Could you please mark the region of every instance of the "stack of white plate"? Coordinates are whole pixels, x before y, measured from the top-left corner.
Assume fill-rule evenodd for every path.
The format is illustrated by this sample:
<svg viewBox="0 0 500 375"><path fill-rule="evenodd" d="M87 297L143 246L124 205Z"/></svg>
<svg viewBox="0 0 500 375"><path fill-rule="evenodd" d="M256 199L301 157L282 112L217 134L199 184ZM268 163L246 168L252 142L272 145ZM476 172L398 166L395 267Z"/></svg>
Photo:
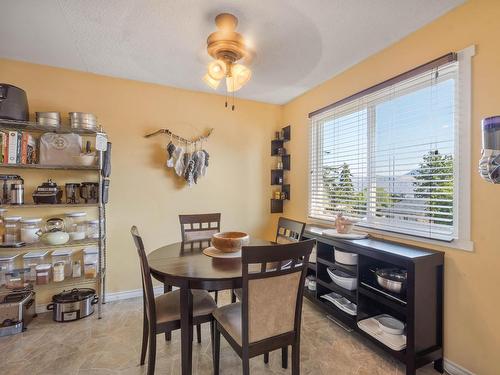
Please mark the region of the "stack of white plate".
<svg viewBox="0 0 500 375"><path fill-rule="evenodd" d="M355 316L357 313L357 305L353 303L346 298L334 292L331 292L320 297L332 303L341 310L345 312L350 315Z"/></svg>
<svg viewBox="0 0 500 375"><path fill-rule="evenodd" d="M385 314L381 314L358 322L358 327L365 332L393 350L400 351L406 348L406 336L403 331L405 327L404 323L389 315Z"/></svg>

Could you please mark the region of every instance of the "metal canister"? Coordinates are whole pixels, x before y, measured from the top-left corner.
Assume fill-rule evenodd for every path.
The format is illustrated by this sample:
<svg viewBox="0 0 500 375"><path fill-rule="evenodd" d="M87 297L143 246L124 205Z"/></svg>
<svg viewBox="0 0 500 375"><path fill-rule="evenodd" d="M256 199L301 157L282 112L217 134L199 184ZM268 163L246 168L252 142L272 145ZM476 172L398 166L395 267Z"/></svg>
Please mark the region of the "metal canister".
<svg viewBox="0 0 500 375"><path fill-rule="evenodd" d="M13 183L15 184L11 184L10 194L11 194L10 200L10 204L16 205L20 205L24 204L24 185L21 183Z"/></svg>

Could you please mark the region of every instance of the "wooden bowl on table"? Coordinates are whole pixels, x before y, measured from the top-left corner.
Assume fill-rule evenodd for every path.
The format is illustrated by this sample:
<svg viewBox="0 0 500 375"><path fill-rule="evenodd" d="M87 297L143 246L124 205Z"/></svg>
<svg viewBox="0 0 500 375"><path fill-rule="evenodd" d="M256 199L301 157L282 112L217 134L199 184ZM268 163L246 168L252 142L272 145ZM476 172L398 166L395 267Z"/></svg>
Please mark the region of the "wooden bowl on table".
<svg viewBox="0 0 500 375"><path fill-rule="evenodd" d="M221 251L227 253L231 253L240 251L242 247L249 244L249 234L242 232L221 232L215 233L212 237L212 246Z"/></svg>

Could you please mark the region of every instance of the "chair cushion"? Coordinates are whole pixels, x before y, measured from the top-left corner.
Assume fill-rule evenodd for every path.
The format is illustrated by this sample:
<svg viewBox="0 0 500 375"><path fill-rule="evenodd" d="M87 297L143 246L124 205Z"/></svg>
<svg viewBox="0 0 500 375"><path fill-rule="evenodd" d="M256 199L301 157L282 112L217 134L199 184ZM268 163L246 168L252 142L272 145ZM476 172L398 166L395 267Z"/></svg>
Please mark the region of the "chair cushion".
<svg viewBox="0 0 500 375"><path fill-rule="evenodd" d="M155 298L157 321L158 324L178 320L180 320L180 290L176 290L171 292L166 293ZM199 316L211 314L217 307L216 303L208 292L203 290L192 290L193 298L193 316Z"/></svg>
<svg viewBox="0 0 500 375"><path fill-rule="evenodd" d="M242 344L242 328L241 323L242 319L241 312L241 303L233 303L218 308L212 312L214 317L233 339L241 346Z"/></svg>

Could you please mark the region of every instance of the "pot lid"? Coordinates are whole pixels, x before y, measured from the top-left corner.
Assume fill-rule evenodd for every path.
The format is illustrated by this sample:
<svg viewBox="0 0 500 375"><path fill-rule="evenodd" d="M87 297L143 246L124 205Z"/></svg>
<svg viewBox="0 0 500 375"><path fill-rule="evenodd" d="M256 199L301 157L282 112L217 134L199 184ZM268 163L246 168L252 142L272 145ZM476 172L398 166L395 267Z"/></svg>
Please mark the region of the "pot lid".
<svg viewBox="0 0 500 375"><path fill-rule="evenodd" d="M21 218L21 223L28 224L32 224L41 222L43 220L40 218L23 218L22 220Z"/></svg>
<svg viewBox="0 0 500 375"><path fill-rule="evenodd" d="M49 252L47 251L34 251L24 254L23 257L25 259L32 258L36 258L43 257Z"/></svg>
<svg viewBox="0 0 500 375"><path fill-rule="evenodd" d="M57 303L57 302L61 303L68 302L76 302L84 300L93 297L96 293L94 289L88 288L76 288L69 291L64 291L52 297L52 301Z"/></svg>
<svg viewBox="0 0 500 375"><path fill-rule="evenodd" d="M67 256L72 254L73 252L73 250L71 249L62 249L60 250L55 250L52 252L52 256Z"/></svg>
<svg viewBox="0 0 500 375"><path fill-rule="evenodd" d="M86 216L86 212L68 212L70 213L66 213L65 216L70 217L81 217Z"/></svg>
<svg viewBox="0 0 500 375"><path fill-rule="evenodd" d="M21 220L23 218L20 216L8 216L10 217L5 217L4 219L5 221L9 221L16 222Z"/></svg>

